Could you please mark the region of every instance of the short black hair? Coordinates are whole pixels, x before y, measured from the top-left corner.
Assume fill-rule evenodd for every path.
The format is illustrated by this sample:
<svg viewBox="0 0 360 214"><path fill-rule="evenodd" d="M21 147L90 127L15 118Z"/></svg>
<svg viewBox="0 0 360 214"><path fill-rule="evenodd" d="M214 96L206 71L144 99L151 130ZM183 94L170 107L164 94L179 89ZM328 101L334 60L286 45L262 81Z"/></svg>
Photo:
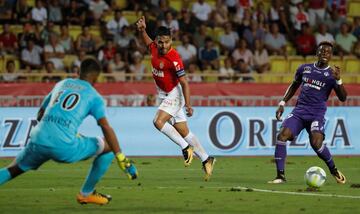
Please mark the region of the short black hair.
<svg viewBox="0 0 360 214"><path fill-rule="evenodd" d="M85 77L89 74L91 73L95 73L99 74L101 71L101 67L99 63L95 59L91 58L87 58L81 62L80 69L80 78Z"/></svg>
<svg viewBox="0 0 360 214"><path fill-rule="evenodd" d="M320 46L324 45L331 46L329 47L334 48L334 46L332 42L328 41L323 41L319 43L317 47L318 48L320 48Z"/></svg>
<svg viewBox="0 0 360 214"><path fill-rule="evenodd" d="M160 36L171 36L171 32L170 28L164 27L165 26L160 26L157 30L157 34L155 35Z"/></svg>

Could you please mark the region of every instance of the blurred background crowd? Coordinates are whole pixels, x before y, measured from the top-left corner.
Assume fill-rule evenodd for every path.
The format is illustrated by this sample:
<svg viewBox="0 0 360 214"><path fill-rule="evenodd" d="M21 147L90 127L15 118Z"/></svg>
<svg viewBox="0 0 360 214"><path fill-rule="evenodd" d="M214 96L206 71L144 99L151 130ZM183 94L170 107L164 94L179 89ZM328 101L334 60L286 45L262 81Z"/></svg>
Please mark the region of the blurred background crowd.
<svg viewBox="0 0 360 214"><path fill-rule="evenodd" d="M203 0L80 0L0 0L0 21L2 25L0 36L0 82L55 82L67 76L76 76L82 59L90 55L97 58L104 68L104 74L101 78L101 82L146 81L151 79L151 59L145 45L138 34L134 24L140 16L145 16L148 34L154 39L156 27L163 26L171 28L173 35L173 45L182 57L190 81L195 82L217 81L226 82L289 82L299 63L314 62L315 47L322 41L332 41L335 47L334 61L350 73L346 82L360 82L360 1L354 0Z"/></svg>

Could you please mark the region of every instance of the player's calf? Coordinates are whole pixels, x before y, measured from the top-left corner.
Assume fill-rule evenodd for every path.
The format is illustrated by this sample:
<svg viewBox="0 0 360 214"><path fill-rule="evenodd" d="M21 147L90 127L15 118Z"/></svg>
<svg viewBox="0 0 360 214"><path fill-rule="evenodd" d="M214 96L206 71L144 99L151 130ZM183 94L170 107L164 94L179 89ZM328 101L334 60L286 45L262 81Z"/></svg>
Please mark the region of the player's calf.
<svg viewBox="0 0 360 214"><path fill-rule="evenodd" d="M193 152L193 147L189 145L190 146L188 146L182 150L183 155L184 159L184 163L185 167L190 166L191 163L193 159L193 155L194 151Z"/></svg>

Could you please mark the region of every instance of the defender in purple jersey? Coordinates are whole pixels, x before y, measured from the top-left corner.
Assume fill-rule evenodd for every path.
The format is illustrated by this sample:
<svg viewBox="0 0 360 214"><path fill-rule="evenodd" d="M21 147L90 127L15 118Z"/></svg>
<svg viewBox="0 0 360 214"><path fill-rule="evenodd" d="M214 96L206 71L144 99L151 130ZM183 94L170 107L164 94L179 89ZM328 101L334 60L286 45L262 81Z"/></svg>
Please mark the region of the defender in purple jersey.
<svg viewBox="0 0 360 214"><path fill-rule="evenodd" d="M284 106L292 97L301 85L301 91L294 109L283 122L280 132L278 135L275 150L275 159L277 171L277 175L275 179L268 182L277 184L286 182L285 175L286 142L297 137L300 132L304 129L308 132L311 146L317 154L326 164L337 182L343 184L346 182L346 178L336 167L328 148L323 144L324 138L324 130L325 120L324 116L327 108L326 103L333 88L340 101L345 102L347 94L340 77L341 69L337 66L333 69L329 66L329 62L332 56L333 46L331 42L323 42L318 45L317 52L318 61L311 64L303 64L297 69L294 80L287 90L284 97L280 103L276 113L276 117L279 121L284 111Z"/></svg>

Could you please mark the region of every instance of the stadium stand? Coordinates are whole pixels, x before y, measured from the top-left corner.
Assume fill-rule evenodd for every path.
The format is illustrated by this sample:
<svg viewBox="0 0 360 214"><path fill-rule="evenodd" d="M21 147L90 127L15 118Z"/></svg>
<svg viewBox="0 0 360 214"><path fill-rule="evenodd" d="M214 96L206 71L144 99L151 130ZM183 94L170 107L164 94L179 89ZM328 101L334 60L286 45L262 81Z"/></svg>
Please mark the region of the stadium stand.
<svg viewBox="0 0 360 214"><path fill-rule="evenodd" d="M284 34L286 38L286 53L270 55L264 59L271 65L269 71L258 73L254 65L250 63L250 73L241 75L235 61L232 62L233 76L228 79L226 83L244 84L245 80L250 79L254 85L270 83L283 85L290 83L298 66L303 63L312 63L316 61L316 57L309 55L304 56L296 55L297 47L302 44L295 43L295 37L300 33L293 27L292 18L297 12L297 5L289 1L256 0L238 1L237 5L226 5L228 1L220 0L211 0L204 3L211 8L204 20L196 18L198 0L190 0L132 1L128 0L72 1L59 1L62 13L61 22L52 21L49 15L45 22L36 22L32 13L32 9L37 7L37 1L33 0L25 1L9 1L11 17L0 16L0 22L10 24L9 30L3 29L0 35L0 82L1 86L9 84L30 84L40 82L52 82L63 78L76 76L76 68L75 64L80 62L79 56L80 50L87 50L86 54L93 57L99 57L99 51L105 48L106 41L113 39L117 52L121 54L121 61L125 66L126 73L116 70L108 71L108 65L114 61L114 56L101 60L105 71L99 82L105 84L120 81L122 85L125 82L152 82L151 73L151 60L143 43L137 34L134 24L140 16L146 15L149 34L153 37L155 28L165 21L165 12L170 11L173 15L174 21L179 23L179 37L173 41L174 48L182 44L180 40L182 34L189 34L191 42L199 52L203 46L205 38L199 31L199 26L206 25L206 36L210 36L214 41L215 48L219 54L220 67L224 66L224 60L232 55L232 50L224 50L220 48L220 37L225 34L225 24L230 22L240 41L243 37L244 30L250 28L251 20L257 22L258 28L254 31L252 40L258 39L263 43L270 24L274 23L278 25L280 33ZM57 35L62 46L70 48L62 59L64 66L64 70L47 71L46 64L42 55L42 68L32 69L21 61L21 52L26 46L26 41L31 38L39 48L44 48L47 43L49 34ZM347 22L351 26L350 31L359 42L360 28L360 0L347 0L345 6L333 4L328 5L326 17L317 22L333 27L331 23L338 23ZM354 43L352 43L353 49L348 53L341 53L336 50L331 65L339 65L343 71L343 82L354 84L360 84L360 64L358 52ZM199 77L202 83L214 84L225 78L218 69L203 68L199 59L196 60L198 70L189 74L190 80L193 76ZM142 62L148 70L142 77L138 77L128 69L133 62L132 55L137 50L143 57ZM83 33L82 26L89 26L89 31L93 40L87 36L80 46L75 45ZM64 24L69 26L69 38L63 36L60 27ZM119 27L111 30L107 29L107 23L114 19ZM329 22L330 16L335 10L339 15L334 22ZM53 5L53 0L48 1L42 1L45 9ZM15 66L14 72L7 69L7 62L13 62ZM93 12L94 6L100 13L99 22ZM114 16L116 10L121 10L122 14L119 20ZM254 55L255 48L252 44L246 44ZM308 1L297 1L303 3L307 12ZM313 35L319 31L314 25L312 30ZM101 8L99 2L106 3L107 7ZM124 26L128 26L128 33L122 30ZM47 27L49 22L54 23L53 27ZM185 14L190 12L190 19L186 18ZM14 36L16 41L9 40ZM275 2L281 2L277 7ZM337 34L332 35L335 39ZM171 22L166 25L171 26Z"/></svg>

